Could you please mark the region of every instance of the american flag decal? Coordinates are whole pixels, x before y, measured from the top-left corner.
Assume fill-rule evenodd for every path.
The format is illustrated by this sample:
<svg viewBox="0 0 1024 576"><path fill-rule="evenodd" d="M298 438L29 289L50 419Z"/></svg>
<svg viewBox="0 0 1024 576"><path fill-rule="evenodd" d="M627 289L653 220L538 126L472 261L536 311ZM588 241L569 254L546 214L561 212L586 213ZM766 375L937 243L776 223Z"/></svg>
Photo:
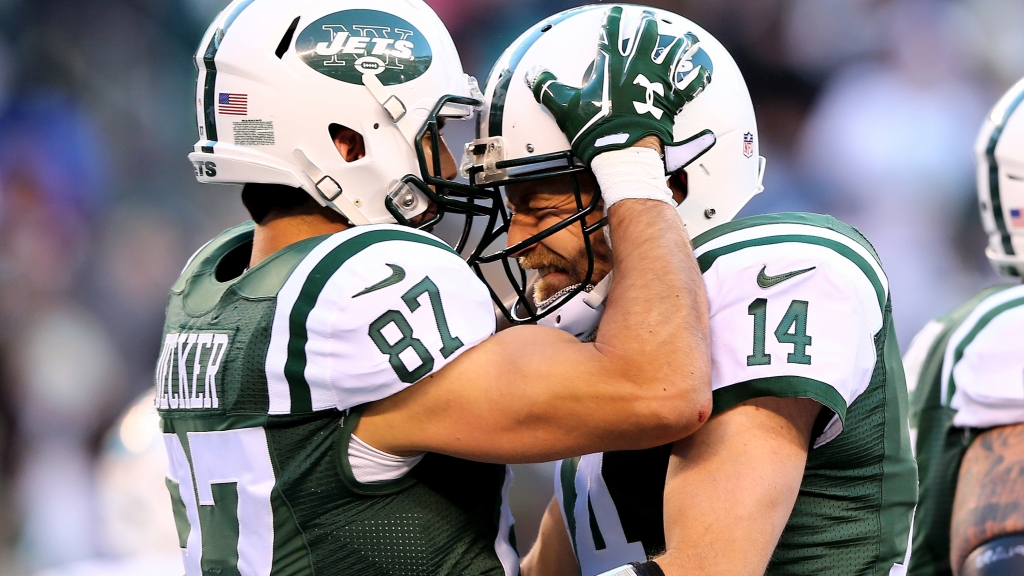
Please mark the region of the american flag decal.
<svg viewBox="0 0 1024 576"><path fill-rule="evenodd" d="M1024 215L1022 215L1022 209L1009 209L1011 223L1013 227L1024 228Z"/></svg>
<svg viewBox="0 0 1024 576"><path fill-rule="evenodd" d="M247 108L247 94L225 93L220 93L218 103L218 112L223 115L231 115L244 116L248 115Z"/></svg>

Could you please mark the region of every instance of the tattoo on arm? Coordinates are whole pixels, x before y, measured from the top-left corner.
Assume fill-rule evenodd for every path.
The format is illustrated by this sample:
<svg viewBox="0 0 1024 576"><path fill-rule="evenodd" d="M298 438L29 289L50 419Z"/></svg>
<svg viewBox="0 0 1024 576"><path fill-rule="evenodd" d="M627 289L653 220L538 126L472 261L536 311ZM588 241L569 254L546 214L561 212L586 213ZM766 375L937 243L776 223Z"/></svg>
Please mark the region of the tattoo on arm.
<svg viewBox="0 0 1024 576"><path fill-rule="evenodd" d="M967 451L962 462L953 509L951 529L950 557L952 569L957 573L967 555L978 546L989 540L1010 534L1024 532L1024 424L996 428L980 435Z"/></svg>

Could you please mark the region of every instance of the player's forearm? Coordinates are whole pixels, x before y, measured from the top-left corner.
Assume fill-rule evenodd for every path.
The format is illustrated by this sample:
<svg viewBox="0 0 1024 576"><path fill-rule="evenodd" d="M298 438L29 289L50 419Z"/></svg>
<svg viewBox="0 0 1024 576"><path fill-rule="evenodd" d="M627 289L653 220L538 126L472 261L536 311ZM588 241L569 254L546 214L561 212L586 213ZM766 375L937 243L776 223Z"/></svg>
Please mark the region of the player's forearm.
<svg viewBox="0 0 1024 576"><path fill-rule="evenodd" d="M580 574L580 568L572 549L559 508L559 501L553 497L542 520L537 540L529 552L522 560L521 569L522 576L571 576Z"/></svg>
<svg viewBox="0 0 1024 576"><path fill-rule="evenodd" d="M759 576L763 574L791 513L801 485L812 427L821 406L813 400L765 397L747 401L713 418L695 434L675 443L665 488L664 511L666 554L656 559L667 576Z"/></svg>
<svg viewBox="0 0 1024 576"><path fill-rule="evenodd" d="M961 464L951 520L950 557L953 573L958 574L965 560L972 551L983 543L1007 535L1024 532L1024 514L1020 509L1020 503L1024 498L1024 483L1019 474L1024 465L1024 424L994 428L979 436L968 449Z"/></svg>
<svg viewBox="0 0 1024 576"><path fill-rule="evenodd" d="M691 432L710 414L710 350L708 306L703 282L686 232L674 209L668 203L652 200L628 200L617 203L609 211L609 225L614 251L615 276L597 340L598 349L624 378L646 394L655 392L651 399L679 411L671 417L690 424L683 434Z"/></svg>

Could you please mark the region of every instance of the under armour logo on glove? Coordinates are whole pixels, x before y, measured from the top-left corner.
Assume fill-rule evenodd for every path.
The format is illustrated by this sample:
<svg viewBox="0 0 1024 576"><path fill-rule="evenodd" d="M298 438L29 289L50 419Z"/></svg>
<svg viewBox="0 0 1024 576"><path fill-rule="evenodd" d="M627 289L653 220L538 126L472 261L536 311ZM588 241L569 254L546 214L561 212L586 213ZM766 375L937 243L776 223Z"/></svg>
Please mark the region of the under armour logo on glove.
<svg viewBox="0 0 1024 576"><path fill-rule="evenodd" d="M654 106L654 95L656 94L660 96L664 96L664 88L662 84L650 82L643 74L638 74L633 83L641 86L646 89L645 103L638 102L634 101L633 104L638 114L645 114L649 113L657 119L662 119L663 111Z"/></svg>
<svg viewBox="0 0 1024 576"><path fill-rule="evenodd" d="M685 105L699 95L711 81L711 71L703 65L695 65L692 58L699 51L699 40L690 32L677 36L664 36L659 30L659 21L651 11L643 10L636 28L625 47L620 36L623 8L618 6L609 10L601 30L593 71L580 89L557 82L557 77L548 70L531 70L524 76L536 99L550 111L561 129L570 140L573 153L588 166L595 155L607 151L628 148L646 136L657 135L665 145L673 143L675 118Z"/></svg>

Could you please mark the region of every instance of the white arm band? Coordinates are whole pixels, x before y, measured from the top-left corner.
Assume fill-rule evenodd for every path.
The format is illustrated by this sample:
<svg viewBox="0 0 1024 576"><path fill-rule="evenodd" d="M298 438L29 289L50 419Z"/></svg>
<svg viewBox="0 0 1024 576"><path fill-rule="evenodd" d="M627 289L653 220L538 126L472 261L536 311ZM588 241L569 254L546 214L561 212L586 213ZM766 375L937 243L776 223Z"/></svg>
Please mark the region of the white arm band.
<svg viewBox="0 0 1024 576"><path fill-rule="evenodd" d="M601 190L605 213L616 202L627 199L648 199L664 201L676 207L672 192L668 186L664 162L657 151L645 147L632 147L603 153L595 157L590 164Z"/></svg>

